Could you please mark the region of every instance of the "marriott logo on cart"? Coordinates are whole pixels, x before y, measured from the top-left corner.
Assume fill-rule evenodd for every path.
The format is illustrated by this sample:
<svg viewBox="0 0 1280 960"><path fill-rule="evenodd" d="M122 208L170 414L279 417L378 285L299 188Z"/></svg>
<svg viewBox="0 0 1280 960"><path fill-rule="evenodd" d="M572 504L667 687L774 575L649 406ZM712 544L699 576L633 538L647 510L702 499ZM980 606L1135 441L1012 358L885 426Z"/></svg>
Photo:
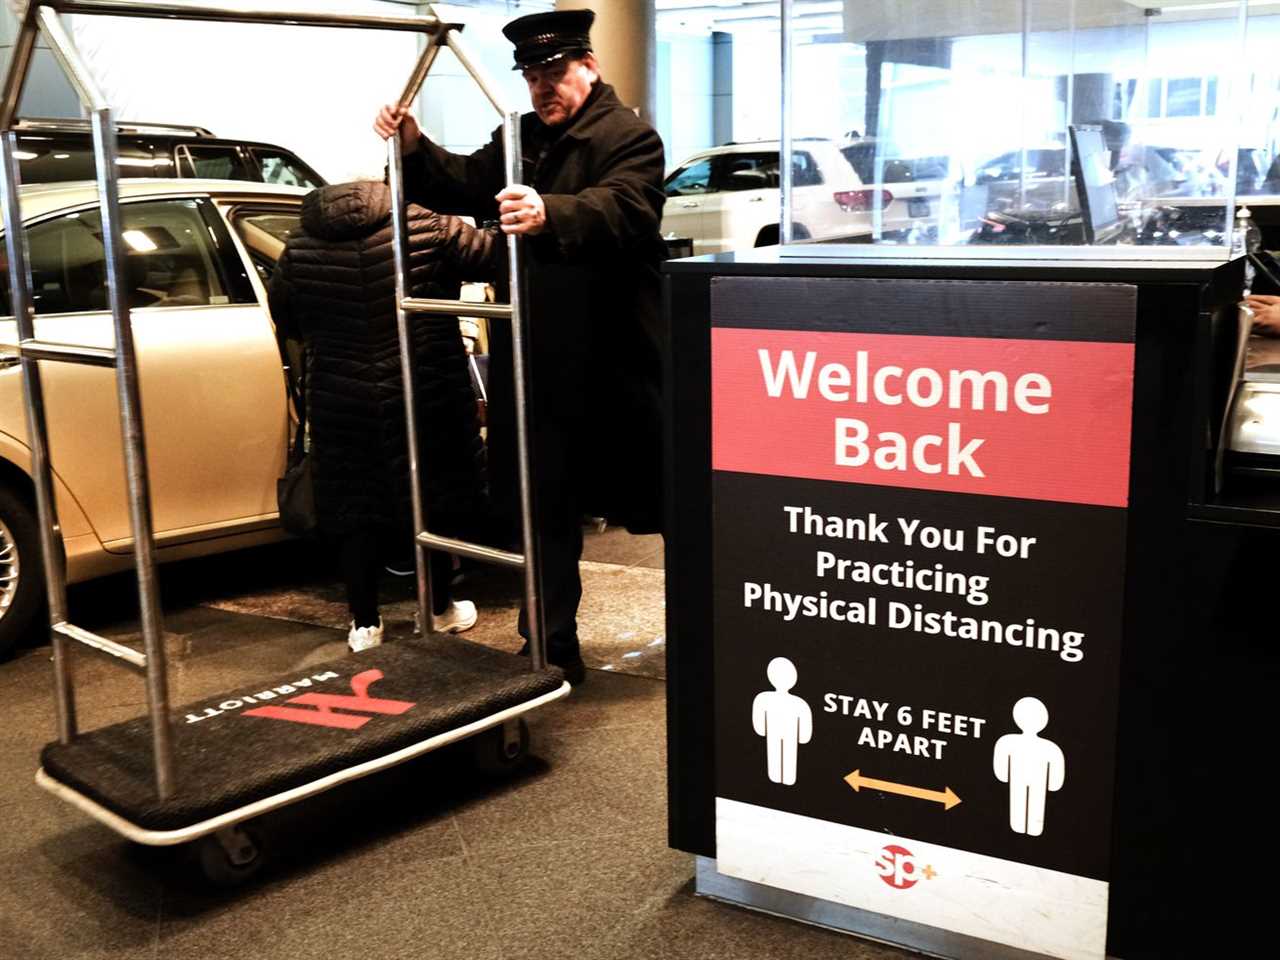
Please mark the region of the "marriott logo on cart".
<svg viewBox="0 0 1280 960"><path fill-rule="evenodd" d="M373 683L383 678L383 672L372 668L354 676L351 681L352 695L308 693L292 698L279 705L260 707L245 711L244 715L350 730L360 729L372 716L359 716L355 714L400 715L415 706L414 702L369 697L368 690ZM336 714L334 710L350 711Z"/></svg>
<svg viewBox="0 0 1280 960"><path fill-rule="evenodd" d="M341 679L338 673L330 671L313 675L252 694L226 700L216 706L185 715L189 725L227 713L351 730L358 729L370 720L372 714L399 715L415 706L415 702L369 697L368 688L384 676L381 670L370 669L351 677L351 694L334 694L308 690L316 684ZM279 701L265 706L259 706L265 701ZM348 712L335 714L335 709Z"/></svg>
<svg viewBox="0 0 1280 960"><path fill-rule="evenodd" d="M199 712L186 714L186 720L188 724L199 722L227 713L235 713L260 702L293 695L313 686L313 684L339 679L339 674L329 671L300 679L252 694L226 700L215 707L208 707Z"/></svg>

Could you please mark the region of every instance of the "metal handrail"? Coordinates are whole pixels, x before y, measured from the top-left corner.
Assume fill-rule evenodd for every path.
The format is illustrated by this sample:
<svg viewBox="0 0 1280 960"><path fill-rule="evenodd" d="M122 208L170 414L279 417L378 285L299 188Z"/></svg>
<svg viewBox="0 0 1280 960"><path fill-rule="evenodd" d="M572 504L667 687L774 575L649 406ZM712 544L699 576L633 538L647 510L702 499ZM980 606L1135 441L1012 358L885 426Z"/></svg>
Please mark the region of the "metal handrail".
<svg viewBox="0 0 1280 960"><path fill-rule="evenodd" d="M174 763L168 703L167 667L157 585L147 462L130 310L121 283L124 265L116 158L118 129L105 98L59 18L63 14L410 31L430 37L399 100L407 106L418 93L443 43L447 44L503 117L508 185L520 182L519 114L503 110L495 88L470 57L458 35L463 26L434 16L398 17L145 3L132 0L49 0L24 6L0 98L0 181L12 307L18 328L28 430L55 671L55 696L59 742L68 743L78 734L69 639L138 669L145 668L157 794L164 800L174 791ZM117 342L113 351L41 341L36 337L27 242L22 219L15 119L39 34L43 36L90 114L110 307ZM53 489L44 396L39 364L44 359L115 366L145 653L139 653L67 623L65 563ZM398 326L407 416L419 594L419 619L425 629L432 625L425 541L467 555L524 567L534 670L545 666L545 645L530 471L524 342L527 325L521 293L523 248L518 237L507 237L512 304L481 307L457 301L458 312L512 318L524 556L427 534L422 506L408 315L414 312L438 313L443 302L406 299L407 235L399 132L388 140L388 172L392 192Z"/></svg>

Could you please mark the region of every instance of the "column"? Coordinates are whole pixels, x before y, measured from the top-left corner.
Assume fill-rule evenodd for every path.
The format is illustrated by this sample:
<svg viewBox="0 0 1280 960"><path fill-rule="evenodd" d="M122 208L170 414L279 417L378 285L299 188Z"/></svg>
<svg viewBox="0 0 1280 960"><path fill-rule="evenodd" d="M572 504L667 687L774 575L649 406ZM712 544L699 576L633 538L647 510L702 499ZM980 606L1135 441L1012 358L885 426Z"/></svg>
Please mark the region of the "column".
<svg viewBox="0 0 1280 960"><path fill-rule="evenodd" d="M713 32L711 38L713 55L712 76L712 145L723 145L733 140L733 35L726 32Z"/></svg>
<svg viewBox="0 0 1280 960"><path fill-rule="evenodd" d="M654 87L654 69L656 61L655 21L653 0L556 0L556 9L561 10L590 8L596 12L596 18L591 33L595 53L600 64L602 78L614 87L621 101L626 105L638 109L641 116L651 124L655 122Z"/></svg>

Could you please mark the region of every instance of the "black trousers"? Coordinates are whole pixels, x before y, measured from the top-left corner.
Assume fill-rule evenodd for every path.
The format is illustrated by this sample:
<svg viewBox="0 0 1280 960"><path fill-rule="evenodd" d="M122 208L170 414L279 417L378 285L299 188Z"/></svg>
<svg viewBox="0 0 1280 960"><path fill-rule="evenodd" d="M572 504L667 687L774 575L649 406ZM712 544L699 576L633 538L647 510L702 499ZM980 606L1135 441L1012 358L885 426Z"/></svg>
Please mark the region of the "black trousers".
<svg viewBox="0 0 1280 960"><path fill-rule="evenodd" d="M558 663L579 655L576 615L582 594L579 564L583 546L583 519L584 515L583 472L576 463L583 443L583 430L573 423L547 417L535 425L532 438L534 475L535 525L542 568L541 597L544 612L548 658ZM491 389L489 448L490 480L499 525L493 540L522 552L516 448L513 409L495 408ZM521 636L529 639L528 612L522 603L518 625Z"/></svg>
<svg viewBox="0 0 1280 960"><path fill-rule="evenodd" d="M378 600L378 585L383 565L382 537L375 531L360 531L342 538L339 550L343 576L346 584L349 609L355 627L375 626L379 623ZM452 575L451 557L447 554L432 551L430 555L432 605L434 615L442 614L451 604L450 582Z"/></svg>

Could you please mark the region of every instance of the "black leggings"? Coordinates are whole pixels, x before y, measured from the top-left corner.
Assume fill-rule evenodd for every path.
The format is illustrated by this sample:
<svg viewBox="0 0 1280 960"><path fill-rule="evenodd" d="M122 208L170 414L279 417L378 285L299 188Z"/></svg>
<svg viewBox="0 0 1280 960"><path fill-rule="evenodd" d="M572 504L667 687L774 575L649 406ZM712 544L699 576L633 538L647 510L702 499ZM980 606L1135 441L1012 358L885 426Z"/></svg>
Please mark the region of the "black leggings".
<svg viewBox="0 0 1280 960"><path fill-rule="evenodd" d="M351 617L356 627L375 626L379 623L378 602L378 584L383 564L379 537L376 533L363 531L346 536L340 543L340 558ZM444 613L451 604L450 583L452 575L451 556L431 550L430 556L432 605L435 616Z"/></svg>

